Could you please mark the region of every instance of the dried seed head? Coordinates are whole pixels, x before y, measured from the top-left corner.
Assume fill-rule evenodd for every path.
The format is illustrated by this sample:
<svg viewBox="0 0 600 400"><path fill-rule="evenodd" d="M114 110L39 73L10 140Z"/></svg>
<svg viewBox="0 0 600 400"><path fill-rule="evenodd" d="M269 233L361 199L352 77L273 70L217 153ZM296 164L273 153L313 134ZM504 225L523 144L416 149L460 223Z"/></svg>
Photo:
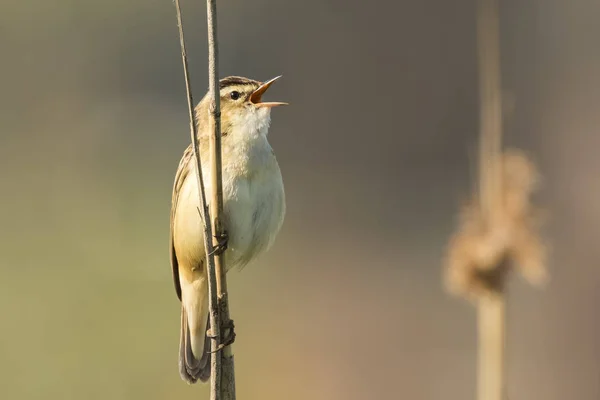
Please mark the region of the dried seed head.
<svg viewBox="0 0 600 400"><path fill-rule="evenodd" d="M512 150L504 153L500 160L500 185L490 185L498 188L494 202L494 209L485 213L478 201L473 201L462 210L458 231L450 239L446 261L446 285L451 292L474 300L486 295L503 291L506 275L512 267L518 269L527 280L534 284L542 283L546 277L545 260L545 251L537 232L538 221L537 210L530 204L530 198L540 179L535 168L522 152Z"/></svg>

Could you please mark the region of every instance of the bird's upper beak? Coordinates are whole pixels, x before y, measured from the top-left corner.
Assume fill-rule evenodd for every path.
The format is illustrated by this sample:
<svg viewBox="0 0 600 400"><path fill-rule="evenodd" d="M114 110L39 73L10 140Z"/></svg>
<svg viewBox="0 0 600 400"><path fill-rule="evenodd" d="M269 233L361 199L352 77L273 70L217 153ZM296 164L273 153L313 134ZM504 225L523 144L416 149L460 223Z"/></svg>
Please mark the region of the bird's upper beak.
<svg viewBox="0 0 600 400"><path fill-rule="evenodd" d="M288 103L282 102L262 102L262 96L275 81L282 77L278 76L262 84L250 95L250 101L257 107L274 107L279 106L288 105Z"/></svg>

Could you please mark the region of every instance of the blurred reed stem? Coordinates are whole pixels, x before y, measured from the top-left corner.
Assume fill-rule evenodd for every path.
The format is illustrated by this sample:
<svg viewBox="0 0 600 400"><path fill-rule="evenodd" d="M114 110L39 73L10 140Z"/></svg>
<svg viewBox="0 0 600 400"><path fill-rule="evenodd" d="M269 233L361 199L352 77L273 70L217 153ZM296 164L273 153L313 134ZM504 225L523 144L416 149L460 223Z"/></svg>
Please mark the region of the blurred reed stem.
<svg viewBox="0 0 600 400"><path fill-rule="evenodd" d="M478 335L479 339L478 348L478 379L477 396L478 400L503 400L504 378L504 354L505 332L505 297L503 293L489 296L483 296L478 302Z"/></svg>
<svg viewBox="0 0 600 400"><path fill-rule="evenodd" d="M503 209L499 202L502 198L501 158L502 154L502 116L499 20L498 0L478 0L477 21L477 34L479 69L480 110L479 197L481 215L490 227L496 226L501 215L497 212ZM503 280L506 276L503 275L492 293L480 296L478 302L478 377L477 392L478 400L503 400L504 376L505 297ZM493 266L498 269L503 266Z"/></svg>
<svg viewBox="0 0 600 400"><path fill-rule="evenodd" d="M451 238L446 259L446 287L453 293L474 301L477 305L478 331L477 400L505 400L506 380L505 367L506 281L510 272L517 266L522 275L533 284L543 283L546 276L546 249L539 236L538 227L538 211L531 203L531 195L536 188L539 178L534 164L520 151L504 151L502 141L502 103L499 25L499 0L477 0L477 33L480 103L479 162L479 181L477 191L468 205L462 210L460 225Z"/></svg>

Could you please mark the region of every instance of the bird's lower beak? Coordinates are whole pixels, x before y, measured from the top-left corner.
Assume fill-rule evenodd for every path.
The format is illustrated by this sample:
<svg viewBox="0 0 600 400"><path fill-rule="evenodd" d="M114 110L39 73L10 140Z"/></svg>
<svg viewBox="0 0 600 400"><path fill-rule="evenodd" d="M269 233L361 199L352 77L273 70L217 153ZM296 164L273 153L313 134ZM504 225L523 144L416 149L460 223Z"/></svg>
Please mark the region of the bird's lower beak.
<svg viewBox="0 0 600 400"><path fill-rule="evenodd" d="M250 97L250 101L257 107L272 107L288 105L288 103L282 102L262 102L262 96L274 82L282 76L278 76L264 83L252 93Z"/></svg>

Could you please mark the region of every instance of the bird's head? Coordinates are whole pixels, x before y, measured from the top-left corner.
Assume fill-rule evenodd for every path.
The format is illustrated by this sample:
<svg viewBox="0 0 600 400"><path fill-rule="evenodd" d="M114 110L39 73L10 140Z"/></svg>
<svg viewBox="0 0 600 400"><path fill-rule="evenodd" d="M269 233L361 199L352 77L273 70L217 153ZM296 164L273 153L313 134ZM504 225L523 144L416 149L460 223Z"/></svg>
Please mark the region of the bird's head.
<svg viewBox="0 0 600 400"><path fill-rule="evenodd" d="M264 94L274 82L282 76L276 77L265 82L261 82L238 76L230 76L220 80L219 87L221 118L221 130L224 137L233 131L248 132L266 132L270 123L270 110L274 107L288 104L283 102L264 102L262 98ZM200 126L207 126L208 116L210 99L208 93L196 108L196 116Z"/></svg>

